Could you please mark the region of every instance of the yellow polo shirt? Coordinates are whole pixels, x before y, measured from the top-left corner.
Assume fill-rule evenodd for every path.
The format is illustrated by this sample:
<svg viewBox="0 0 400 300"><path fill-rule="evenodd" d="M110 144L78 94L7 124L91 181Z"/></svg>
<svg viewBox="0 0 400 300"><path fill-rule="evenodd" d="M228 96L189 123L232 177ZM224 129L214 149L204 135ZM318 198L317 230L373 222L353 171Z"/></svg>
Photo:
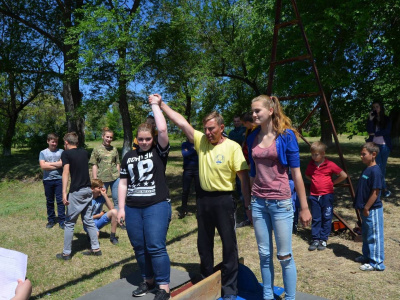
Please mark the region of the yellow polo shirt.
<svg viewBox="0 0 400 300"><path fill-rule="evenodd" d="M220 144L213 146L207 139L204 133L196 130L194 132L194 145L199 157L199 176L202 189L206 191L235 191L235 180L236 172L249 169L247 163L243 155L242 150L239 144L227 138Z"/></svg>

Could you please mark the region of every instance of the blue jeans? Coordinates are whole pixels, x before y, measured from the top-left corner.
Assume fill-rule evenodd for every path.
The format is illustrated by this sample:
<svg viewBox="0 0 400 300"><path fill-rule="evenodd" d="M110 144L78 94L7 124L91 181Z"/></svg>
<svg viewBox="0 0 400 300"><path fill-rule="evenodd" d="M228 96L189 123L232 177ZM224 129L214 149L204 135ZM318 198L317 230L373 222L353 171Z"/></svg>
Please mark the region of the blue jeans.
<svg viewBox="0 0 400 300"><path fill-rule="evenodd" d="M112 220L108 218L107 213L101 217L97 219L93 219L93 220L98 231L106 225L110 223L111 221ZM88 232L85 226L83 226L83 229L86 231L84 232Z"/></svg>
<svg viewBox="0 0 400 300"><path fill-rule="evenodd" d="M111 186L112 200L113 198L114 208L116 208L118 211L118 192L119 178L116 179L116 180L109 182L104 182L104 185L107 192L108 188L109 187Z"/></svg>
<svg viewBox="0 0 400 300"><path fill-rule="evenodd" d="M296 266L293 258L292 249L292 240L293 210L292 199L282 200L272 200L255 197L253 195L251 203L253 221L260 259L260 265L263 283L263 295L264 299L274 299L273 289L274 285L273 247L272 238L272 229L274 233L277 249L277 256L282 268L283 281L285 290L285 299L295 299L296 290L297 274ZM289 258L281 259L279 257L289 256Z"/></svg>
<svg viewBox="0 0 400 300"><path fill-rule="evenodd" d="M388 146L385 144L381 145L377 145L379 146L379 153L376 158L376 162L379 166L381 170L383 177L383 187L382 185L383 190L386 190L386 184L385 180L386 170L387 161L390 154L390 150Z"/></svg>
<svg viewBox="0 0 400 300"><path fill-rule="evenodd" d="M362 249L363 257L368 260L371 266L378 270L384 271L385 265L383 264L384 258L384 232L383 211L383 207L375 209L371 209L368 218L361 214L362 222L362 234L363 242Z"/></svg>
<svg viewBox="0 0 400 300"><path fill-rule="evenodd" d="M150 279L154 278L158 285L168 284L170 281L170 260L166 248L166 238L170 220L171 220L171 206L169 201L163 201L147 207L131 207L125 206L125 214L127 232L131 243L134 249L136 258L140 268L143 279Z"/></svg>
<svg viewBox="0 0 400 300"><path fill-rule="evenodd" d="M311 235L312 233L312 240L322 240L327 241L331 230L333 214L333 210L334 194L327 194L318 196L314 195L310 195L309 198L311 208L312 220Z"/></svg>
<svg viewBox="0 0 400 300"><path fill-rule="evenodd" d="M62 200L62 179L56 180L43 180L44 190L45 191L47 211L48 221L54 223L56 217L55 212L54 199L56 199L57 205L58 216L58 220L59 224L63 224L65 221L65 207Z"/></svg>

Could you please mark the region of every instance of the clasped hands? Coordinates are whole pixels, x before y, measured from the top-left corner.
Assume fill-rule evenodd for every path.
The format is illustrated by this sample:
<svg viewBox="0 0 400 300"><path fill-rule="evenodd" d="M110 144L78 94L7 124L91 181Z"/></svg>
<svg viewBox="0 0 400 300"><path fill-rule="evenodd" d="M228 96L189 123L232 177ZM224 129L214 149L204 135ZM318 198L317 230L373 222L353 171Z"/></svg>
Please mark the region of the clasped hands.
<svg viewBox="0 0 400 300"><path fill-rule="evenodd" d="M156 105L160 106L162 101L162 99L161 95L157 94L152 94L148 96L149 104L152 105Z"/></svg>

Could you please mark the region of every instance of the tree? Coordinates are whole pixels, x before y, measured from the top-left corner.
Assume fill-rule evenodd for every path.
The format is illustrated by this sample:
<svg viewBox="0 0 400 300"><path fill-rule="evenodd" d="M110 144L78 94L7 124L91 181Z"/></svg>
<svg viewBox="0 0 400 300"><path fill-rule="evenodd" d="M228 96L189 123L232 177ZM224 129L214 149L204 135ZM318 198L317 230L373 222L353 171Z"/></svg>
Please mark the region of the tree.
<svg viewBox="0 0 400 300"><path fill-rule="evenodd" d="M84 121L82 107L82 97L76 65L79 57L78 52L72 51L73 47L79 44L79 39L75 41L75 45L65 43L66 35L66 31L73 27L80 17L75 11L83 6L83 0L0 0L0 14L11 18L41 35L44 43L48 43L49 53L54 59L53 70L53 75L62 79L62 93L68 125L68 131L74 131L78 133L80 145L84 145L85 140L84 135Z"/></svg>
<svg viewBox="0 0 400 300"><path fill-rule="evenodd" d="M114 0L107 1L88 1L86 5L78 11L83 15L76 27L69 27L69 43L73 48L75 52L80 52L82 60L79 66L79 70L83 72L83 78L87 84L91 84L97 90L105 89L111 103L117 101L123 124L124 134L123 155L131 148L133 140L132 131L132 122L129 114L128 95L128 86L130 82L134 80L136 74L141 65L141 55L135 51L135 45L137 42L137 33L141 24L141 15L139 9L141 1L137 0L130 2ZM79 43L80 39L84 43Z"/></svg>
<svg viewBox="0 0 400 300"><path fill-rule="evenodd" d="M1 139L3 151L3 155L7 156L11 155L11 149L12 143L16 130L17 121L21 111L41 94L50 91L53 82L52 78L49 74L49 65L54 62L48 57L47 44L42 42L36 33L23 27L16 21L11 18L5 17L0 20L0 25L2 29L2 46L0 52L0 70L1 74L0 87L0 113L6 121L6 129Z"/></svg>
<svg viewBox="0 0 400 300"><path fill-rule="evenodd" d="M51 133L55 133L59 135L61 141L65 133L67 133L67 125L64 113L64 107L61 100L51 94L45 93L39 95L37 99L28 105L26 107L19 116L18 120L16 133L13 140L16 146L29 147L33 151L37 152L47 147L46 141L47 139L47 134Z"/></svg>

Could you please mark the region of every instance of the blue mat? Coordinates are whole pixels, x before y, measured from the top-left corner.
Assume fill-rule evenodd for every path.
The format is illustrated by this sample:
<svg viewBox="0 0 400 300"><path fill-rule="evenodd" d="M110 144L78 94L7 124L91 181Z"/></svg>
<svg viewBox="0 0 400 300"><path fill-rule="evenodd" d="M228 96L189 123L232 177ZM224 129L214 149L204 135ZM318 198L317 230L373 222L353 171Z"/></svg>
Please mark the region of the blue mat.
<svg viewBox="0 0 400 300"><path fill-rule="evenodd" d="M247 267L239 263L238 282L238 295L237 300L259 300L263 299L263 284L259 283L253 272ZM322 300L325 299L315 296L299 292L296 292L296 300ZM274 286L274 295L275 299L280 299L284 292L284 288L280 287ZM222 298L217 299L222 300Z"/></svg>

